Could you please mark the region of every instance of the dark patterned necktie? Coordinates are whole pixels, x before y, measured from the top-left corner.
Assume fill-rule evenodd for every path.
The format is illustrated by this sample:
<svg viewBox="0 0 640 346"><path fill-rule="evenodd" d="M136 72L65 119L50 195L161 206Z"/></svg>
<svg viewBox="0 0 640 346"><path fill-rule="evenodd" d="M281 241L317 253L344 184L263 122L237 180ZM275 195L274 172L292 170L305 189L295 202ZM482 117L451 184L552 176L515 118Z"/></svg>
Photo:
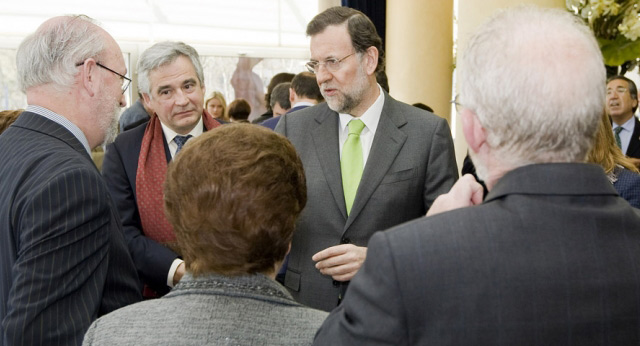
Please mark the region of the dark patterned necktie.
<svg viewBox="0 0 640 346"><path fill-rule="evenodd" d="M619 148L622 148L620 136L619 137L620 132L624 129L621 127L617 127L613 129L615 130L614 131L616 143Z"/></svg>
<svg viewBox="0 0 640 346"><path fill-rule="evenodd" d="M176 155L178 154L184 145L192 136L190 135L184 136L179 135L175 136L173 140L177 145Z"/></svg>

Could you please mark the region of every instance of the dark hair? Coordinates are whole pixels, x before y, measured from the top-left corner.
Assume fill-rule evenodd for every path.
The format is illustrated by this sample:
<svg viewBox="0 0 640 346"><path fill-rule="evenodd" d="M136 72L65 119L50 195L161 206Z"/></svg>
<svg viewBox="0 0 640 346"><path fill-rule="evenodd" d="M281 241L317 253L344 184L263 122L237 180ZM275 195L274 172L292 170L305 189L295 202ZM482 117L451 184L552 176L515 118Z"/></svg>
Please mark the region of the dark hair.
<svg viewBox="0 0 640 346"><path fill-rule="evenodd" d="M272 110L276 103L279 103L281 108L286 109L284 110L289 110L291 107L289 96L289 89L292 83L287 82L281 83L276 86L273 90L271 94L271 98L270 105Z"/></svg>
<svg viewBox="0 0 640 346"><path fill-rule="evenodd" d="M283 136L263 127L249 124L229 124L209 131L191 141L169 165L164 190L164 204L167 217L173 227L187 267L194 276L215 272L224 275L237 275L273 272L276 263L284 259L292 239L296 220L306 203L306 182L302 164L292 144Z"/></svg>
<svg viewBox="0 0 640 346"><path fill-rule="evenodd" d="M411 105L413 106L427 111L428 111L432 113L434 112L432 108L425 104L421 103L415 103Z"/></svg>
<svg viewBox="0 0 640 346"><path fill-rule="evenodd" d="M272 77L267 87L267 92L265 95L265 103L269 111L271 111L271 105L270 101L271 95L273 90L278 84L286 82L291 82L295 75L291 73L282 72L277 74Z"/></svg>
<svg viewBox="0 0 640 346"><path fill-rule="evenodd" d="M229 117L236 121L240 120L247 120L251 112L251 107L249 103L244 99L240 98L235 100L229 105L228 109L228 113Z"/></svg>
<svg viewBox="0 0 640 346"><path fill-rule="evenodd" d="M376 73L376 80L379 85L388 93L390 92L390 86L389 88L388 78L384 70L381 70Z"/></svg>
<svg viewBox="0 0 640 346"><path fill-rule="evenodd" d="M359 11L351 8L337 6L330 8L315 16L308 24L306 32L307 36L313 36L322 32L329 26L342 24L347 22L347 29L351 39L352 44L356 52L363 53L370 47L375 47L378 51L378 63L376 68L376 72L384 69L384 52L382 48L382 39L377 33L376 29L372 21L366 15Z"/></svg>
<svg viewBox="0 0 640 346"><path fill-rule="evenodd" d="M291 87L294 91L297 96L306 98L313 99L321 103L324 99L321 93L315 76L313 73L305 71L297 74L291 82Z"/></svg>
<svg viewBox="0 0 640 346"><path fill-rule="evenodd" d="M614 80L622 80L627 82L628 84L628 90L632 99L638 101L638 92L637 87L634 81L624 76L620 75L616 75L611 77L607 80L607 84ZM633 114L637 110L638 106L637 104L632 110Z"/></svg>

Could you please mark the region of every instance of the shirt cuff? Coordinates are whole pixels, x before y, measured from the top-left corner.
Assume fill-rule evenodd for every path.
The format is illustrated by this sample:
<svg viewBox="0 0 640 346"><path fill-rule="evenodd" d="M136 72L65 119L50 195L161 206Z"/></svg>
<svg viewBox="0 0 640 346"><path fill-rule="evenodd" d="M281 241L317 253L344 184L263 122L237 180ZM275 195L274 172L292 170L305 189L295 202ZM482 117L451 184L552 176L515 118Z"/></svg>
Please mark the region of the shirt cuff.
<svg viewBox="0 0 640 346"><path fill-rule="evenodd" d="M167 280L167 285L172 288L174 287L173 279L178 266L184 262L182 259L176 258L173 262L169 270Z"/></svg>

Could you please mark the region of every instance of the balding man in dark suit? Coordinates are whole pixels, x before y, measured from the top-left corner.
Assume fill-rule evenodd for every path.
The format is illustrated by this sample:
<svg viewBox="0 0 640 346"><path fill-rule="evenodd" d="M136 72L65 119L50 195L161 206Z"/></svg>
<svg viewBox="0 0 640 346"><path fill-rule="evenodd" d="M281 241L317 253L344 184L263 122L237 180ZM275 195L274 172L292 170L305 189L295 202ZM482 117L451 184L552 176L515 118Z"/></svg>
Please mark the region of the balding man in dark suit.
<svg viewBox="0 0 640 346"><path fill-rule="evenodd" d="M29 105L15 123L0 136L0 269L0 345L80 345L91 322L100 316L141 299L140 286L133 262L127 250L117 212L99 172L91 160L90 150L115 137L119 109L125 105L123 93L129 83L121 50L111 36L85 16L64 16L48 20L21 44L17 52L18 74Z"/></svg>

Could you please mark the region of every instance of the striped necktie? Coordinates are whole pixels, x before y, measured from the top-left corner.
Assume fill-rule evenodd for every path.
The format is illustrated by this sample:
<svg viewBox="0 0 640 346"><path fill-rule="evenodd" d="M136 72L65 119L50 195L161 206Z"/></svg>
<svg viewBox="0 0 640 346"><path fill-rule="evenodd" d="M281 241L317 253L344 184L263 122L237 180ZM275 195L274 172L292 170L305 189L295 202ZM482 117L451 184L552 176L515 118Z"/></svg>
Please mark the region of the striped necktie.
<svg viewBox="0 0 640 346"><path fill-rule="evenodd" d="M623 127L619 126L613 129L615 137L615 139L616 143L619 148L622 148L620 136L619 135L620 133L623 129Z"/></svg>

